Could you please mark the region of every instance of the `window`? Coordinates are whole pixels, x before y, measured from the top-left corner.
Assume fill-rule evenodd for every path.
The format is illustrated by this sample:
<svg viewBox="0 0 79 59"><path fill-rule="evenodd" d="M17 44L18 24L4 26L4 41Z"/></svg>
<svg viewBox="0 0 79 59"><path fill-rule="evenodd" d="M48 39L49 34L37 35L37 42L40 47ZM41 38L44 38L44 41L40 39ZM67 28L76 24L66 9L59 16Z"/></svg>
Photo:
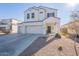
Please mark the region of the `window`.
<svg viewBox="0 0 79 59"><path fill-rule="evenodd" d="M43 12L40 12L41 15Z"/></svg>
<svg viewBox="0 0 79 59"><path fill-rule="evenodd" d="M30 14L27 14L27 19L31 18L30 17Z"/></svg>
<svg viewBox="0 0 79 59"><path fill-rule="evenodd" d="M34 12L33 14L32 12L31 18L34 18L35 16Z"/></svg>
<svg viewBox="0 0 79 59"><path fill-rule="evenodd" d="M55 17L55 13L47 13L47 17Z"/></svg>
<svg viewBox="0 0 79 59"><path fill-rule="evenodd" d="M47 17L50 17L49 13L47 13Z"/></svg>
<svg viewBox="0 0 79 59"><path fill-rule="evenodd" d="M55 17L55 13L51 13L52 17Z"/></svg>
<svg viewBox="0 0 79 59"><path fill-rule="evenodd" d="M0 24L4 25L7 25L7 23L0 23Z"/></svg>

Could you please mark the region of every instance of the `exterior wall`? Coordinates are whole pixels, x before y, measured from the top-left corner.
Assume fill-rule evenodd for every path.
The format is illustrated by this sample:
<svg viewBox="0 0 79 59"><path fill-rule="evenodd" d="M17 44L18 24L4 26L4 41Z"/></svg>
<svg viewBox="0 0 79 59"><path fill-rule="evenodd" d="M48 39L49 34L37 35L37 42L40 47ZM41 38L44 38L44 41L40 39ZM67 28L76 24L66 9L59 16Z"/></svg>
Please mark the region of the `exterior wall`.
<svg viewBox="0 0 79 59"><path fill-rule="evenodd" d="M26 10L24 13L24 23L19 24L19 26L18 26L18 31L19 33L31 33L31 34L46 34L47 32L46 31L47 31L47 27L49 25L51 26L51 31L53 34L54 32L57 33L59 31L59 28L60 28L60 22L58 18L56 18L57 17L57 10L56 9L48 8L47 7L33 7ZM30 17L30 19L27 19L27 15L29 13L31 15L32 13L35 13L35 18L32 18ZM55 15L54 17L49 17L47 18L47 13L54 13ZM41 20L44 20L44 21L41 21ZM38 21L38 22L35 22L35 21ZM56 22L56 24L54 24ZM33 22L34 21L34 22ZM47 24L48 23L48 24Z"/></svg>
<svg viewBox="0 0 79 59"><path fill-rule="evenodd" d="M47 18L47 13L55 13L55 17L57 17L57 10L52 9L52 8L41 7L38 7L34 8L30 8L26 11L24 13L24 20L25 22L30 21L36 21L43 20ZM27 15L29 13L31 17L31 13L35 13L35 18L31 18L30 16L30 19L27 19ZM42 13L41 14L41 12L42 12Z"/></svg>
<svg viewBox="0 0 79 59"><path fill-rule="evenodd" d="M19 33L25 33L38 34L47 34L46 30L47 32L47 26L51 26L51 34L53 34L59 32L60 28L60 19L52 17L51 17L42 22L35 22L27 23L27 22L20 24L20 29L18 30L22 32Z"/></svg>
<svg viewBox="0 0 79 59"><path fill-rule="evenodd" d="M44 33L45 29L43 23L44 22L36 22L34 23L25 23L19 24L18 29L18 33L25 34L29 33L32 34L46 34Z"/></svg>
<svg viewBox="0 0 79 59"><path fill-rule="evenodd" d="M38 21L38 10L34 9L30 9L32 10L26 10L28 11L24 13L24 19L25 23L27 21ZM35 18L31 18L31 13L35 13ZM27 15L29 12L30 16L30 19L27 19Z"/></svg>
<svg viewBox="0 0 79 59"><path fill-rule="evenodd" d="M15 19L1 19L1 23L2 23L4 24L0 24L0 27L4 27L5 29L4 30L5 32L8 31L11 33L17 33L18 29L17 28L17 24L20 22Z"/></svg>
<svg viewBox="0 0 79 59"><path fill-rule="evenodd" d="M62 26L62 28L67 28L68 33L72 34L76 34L76 30L78 35L79 33L79 29L78 31L79 27L79 20L75 20L73 21L72 21Z"/></svg>
<svg viewBox="0 0 79 59"><path fill-rule="evenodd" d="M56 20L55 29L55 30L57 34L60 30L60 19L58 19Z"/></svg>
<svg viewBox="0 0 79 59"><path fill-rule="evenodd" d="M44 21L45 28L47 31L47 26L51 26L51 34L56 33L58 33L60 29L60 19L52 17L49 18Z"/></svg>
<svg viewBox="0 0 79 59"><path fill-rule="evenodd" d="M18 31L18 24L17 26L18 22L17 20L12 20L11 25L12 26L11 33L17 33Z"/></svg>
<svg viewBox="0 0 79 59"><path fill-rule="evenodd" d="M70 14L71 20L72 21L74 21L79 19L79 11L72 11L71 16Z"/></svg>
<svg viewBox="0 0 79 59"><path fill-rule="evenodd" d="M49 9L50 8L45 8L46 12L46 16L47 18L47 13L55 13L55 17L57 17L57 10Z"/></svg>
<svg viewBox="0 0 79 59"><path fill-rule="evenodd" d="M12 25L12 28L11 33L17 33L18 30L16 29L18 28L17 25L16 23L16 25Z"/></svg>
<svg viewBox="0 0 79 59"><path fill-rule="evenodd" d="M4 28L4 30L9 30L9 26L7 25L0 25L0 28Z"/></svg>
<svg viewBox="0 0 79 59"><path fill-rule="evenodd" d="M29 25L42 25L44 23L42 22L32 22L30 23L25 23L23 24L28 26Z"/></svg>
<svg viewBox="0 0 79 59"><path fill-rule="evenodd" d="M56 24L52 23L47 23L45 26L45 34L47 34L47 27L50 26L51 26L51 33L49 34L54 34L58 32L57 28L58 29L57 27L56 29Z"/></svg>
<svg viewBox="0 0 79 59"><path fill-rule="evenodd" d="M18 33L23 34L25 34L25 25L23 24L19 24L18 27Z"/></svg>
<svg viewBox="0 0 79 59"><path fill-rule="evenodd" d="M0 24L0 30L4 33L10 33L10 26L11 22L10 19L1 19Z"/></svg>
<svg viewBox="0 0 79 59"><path fill-rule="evenodd" d="M38 20L42 20L46 18L46 13L44 9L39 9L38 16Z"/></svg>
<svg viewBox="0 0 79 59"><path fill-rule="evenodd" d="M6 28L6 30L10 30L11 20L12 19L1 19L1 23L5 23L4 24L0 24L0 26L2 26Z"/></svg>

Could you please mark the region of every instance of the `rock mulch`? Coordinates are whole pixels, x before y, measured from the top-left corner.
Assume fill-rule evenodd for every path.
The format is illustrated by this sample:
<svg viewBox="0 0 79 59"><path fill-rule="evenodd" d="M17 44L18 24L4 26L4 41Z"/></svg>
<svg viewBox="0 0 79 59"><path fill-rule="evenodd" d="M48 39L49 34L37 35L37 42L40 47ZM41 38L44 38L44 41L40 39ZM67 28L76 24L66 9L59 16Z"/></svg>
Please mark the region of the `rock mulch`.
<svg viewBox="0 0 79 59"><path fill-rule="evenodd" d="M75 50L74 47L74 41L70 39L62 37L61 39L51 38L52 37L46 38L40 37L35 41L26 49L25 50L24 52L19 55L24 56L76 56ZM79 56L79 43L76 43L77 51ZM60 45L62 48L62 49L60 52L58 49Z"/></svg>

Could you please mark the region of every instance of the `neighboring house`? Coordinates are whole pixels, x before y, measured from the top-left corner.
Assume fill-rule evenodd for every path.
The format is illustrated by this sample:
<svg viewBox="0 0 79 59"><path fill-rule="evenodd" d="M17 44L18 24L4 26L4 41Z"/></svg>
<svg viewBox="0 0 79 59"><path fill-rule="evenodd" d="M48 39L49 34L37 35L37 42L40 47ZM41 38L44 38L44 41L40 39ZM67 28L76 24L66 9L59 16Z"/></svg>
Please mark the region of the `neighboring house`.
<svg viewBox="0 0 79 59"><path fill-rule="evenodd" d="M68 33L72 34L76 34L76 31L79 35L79 11L74 11L72 12L70 18L71 16L70 20L71 20L69 23L65 24L61 27L61 29L64 28L66 28L68 32Z"/></svg>
<svg viewBox="0 0 79 59"><path fill-rule="evenodd" d="M71 21L78 20L79 20L79 11L72 11L71 15L70 16Z"/></svg>
<svg viewBox="0 0 79 59"><path fill-rule="evenodd" d="M17 33L18 30L16 29L18 28L17 25L19 22L18 20L14 19L1 19L0 24L0 31L4 32L5 33Z"/></svg>
<svg viewBox="0 0 79 59"><path fill-rule="evenodd" d="M73 21L72 21L62 26L61 29L65 28L66 30L67 28L68 33L72 34L76 34L76 30L79 35L79 29L78 31L79 27L79 20L75 20Z"/></svg>
<svg viewBox="0 0 79 59"><path fill-rule="evenodd" d="M24 11L24 22L20 23L19 22L18 29L18 33L25 33L38 34L49 34L47 33L53 34L58 32L60 28L60 18L57 17L57 9L50 8L48 7L41 6L37 7L33 7L29 8L28 9Z"/></svg>

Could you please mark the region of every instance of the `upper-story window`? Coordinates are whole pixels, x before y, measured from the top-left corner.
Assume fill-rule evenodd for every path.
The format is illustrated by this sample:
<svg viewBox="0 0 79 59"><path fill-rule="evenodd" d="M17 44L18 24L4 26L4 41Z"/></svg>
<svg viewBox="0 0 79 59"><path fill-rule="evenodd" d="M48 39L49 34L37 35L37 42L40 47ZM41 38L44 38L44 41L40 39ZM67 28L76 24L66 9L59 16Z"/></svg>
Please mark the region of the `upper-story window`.
<svg viewBox="0 0 79 59"><path fill-rule="evenodd" d="M47 17L55 17L55 13L47 13Z"/></svg>
<svg viewBox="0 0 79 59"><path fill-rule="evenodd" d="M27 17L28 20L30 18L30 14L28 12Z"/></svg>
<svg viewBox="0 0 79 59"><path fill-rule="evenodd" d="M55 13L51 13L53 18L54 16L55 18Z"/></svg>
<svg viewBox="0 0 79 59"><path fill-rule="evenodd" d="M50 13L47 13L47 17L50 17Z"/></svg>
<svg viewBox="0 0 79 59"><path fill-rule="evenodd" d="M35 16L35 14L33 12L31 15L31 18L34 18Z"/></svg>
<svg viewBox="0 0 79 59"><path fill-rule="evenodd" d="M41 15L43 12L40 12Z"/></svg>

